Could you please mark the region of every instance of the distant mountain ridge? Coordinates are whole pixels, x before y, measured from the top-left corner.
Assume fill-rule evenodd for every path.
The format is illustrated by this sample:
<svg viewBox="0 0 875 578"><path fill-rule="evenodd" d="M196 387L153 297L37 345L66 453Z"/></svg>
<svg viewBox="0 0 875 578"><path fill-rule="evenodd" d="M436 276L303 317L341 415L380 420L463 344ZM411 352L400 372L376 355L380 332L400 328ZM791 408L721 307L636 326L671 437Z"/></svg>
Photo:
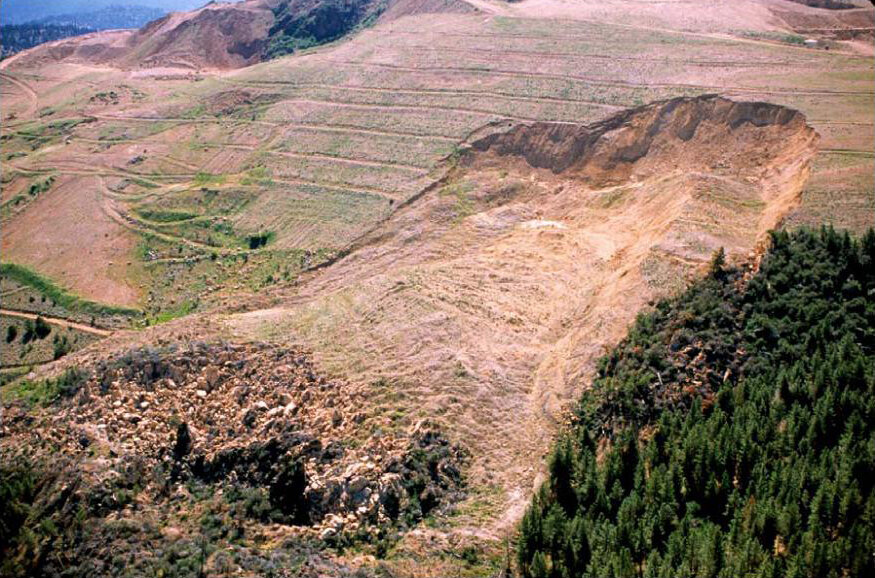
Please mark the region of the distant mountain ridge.
<svg viewBox="0 0 875 578"><path fill-rule="evenodd" d="M103 30L125 28L140 28L149 22L165 15L166 11L159 8L135 5L113 5L101 9L88 12L53 15L34 21L32 24L74 25L95 30Z"/></svg>
<svg viewBox="0 0 875 578"><path fill-rule="evenodd" d="M162 14L172 11L179 11L190 10L203 6L209 0L58 0L4 0L0 6L0 21L3 25L24 24L56 16L67 15L75 15L100 11L119 4L160 10Z"/></svg>
<svg viewBox="0 0 875 578"><path fill-rule="evenodd" d="M135 5L112 5L95 10L47 16L34 21L18 24L4 24L0 29L0 54L4 58L16 53L44 43L102 30L123 29L137 29L152 21L162 17L166 12L160 8Z"/></svg>

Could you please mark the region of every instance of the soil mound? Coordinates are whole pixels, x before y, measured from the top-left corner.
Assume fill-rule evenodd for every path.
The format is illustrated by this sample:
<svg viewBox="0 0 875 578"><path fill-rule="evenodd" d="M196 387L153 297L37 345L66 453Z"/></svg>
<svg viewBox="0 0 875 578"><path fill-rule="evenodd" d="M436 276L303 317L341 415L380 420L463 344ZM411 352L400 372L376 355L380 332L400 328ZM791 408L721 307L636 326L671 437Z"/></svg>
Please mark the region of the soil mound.
<svg viewBox="0 0 875 578"><path fill-rule="evenodd" d="M16 66L35 67L54 61L68 61L115 66L126 69L172 68L195 69L223 69L243 67L260 61L268 41L269 31L275 17L267 0L248 0L238 3L210 3L195 11L172 13L151 22L139 30L120 30L94 33L42 45L24 53L17 59Z"/></svg>
<svg viewBox="0 0 875 578"><path fill-rule="evenodd" d="M186 13L173 13L151 23L133 34L127 42L128 50L122 58L115 59L117 64L129 68L144 68L170 66L189 68L237 68L260 61L268 36L269 29L273 22L273 14L266 2L259 0L251 0L237 4L210 3L198 10Z"/></svg>

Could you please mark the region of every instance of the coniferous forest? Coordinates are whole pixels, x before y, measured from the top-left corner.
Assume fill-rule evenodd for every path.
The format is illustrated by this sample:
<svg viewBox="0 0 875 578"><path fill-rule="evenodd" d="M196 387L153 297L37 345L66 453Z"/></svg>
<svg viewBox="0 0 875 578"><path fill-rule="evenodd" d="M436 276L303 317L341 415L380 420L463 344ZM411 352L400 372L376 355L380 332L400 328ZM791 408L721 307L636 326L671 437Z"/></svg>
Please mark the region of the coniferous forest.
<svg viewBox="0 0 875 578"><path fill-rule="evenodd" d="M861 241L827 228L818 231L776 232L758 272L751 277L725 264L721 253L715 256L708 275L680 296L661 302L637 320L626 339L600 362L595 380L576 408L574 425L557 441L549 460L549 475L522 522L518 553L522 574L533 577L626 576L827 577L875 575L875 231L870 230Z"/></svg>
<svg viewBox="0 0 875 578"><path fill-rule="evenodd" d="M0 29L0 57L4 58L21 51L43 43L88 33L95 30L75 24L39 24L31 23L20 25L3 25Z"/></svg>

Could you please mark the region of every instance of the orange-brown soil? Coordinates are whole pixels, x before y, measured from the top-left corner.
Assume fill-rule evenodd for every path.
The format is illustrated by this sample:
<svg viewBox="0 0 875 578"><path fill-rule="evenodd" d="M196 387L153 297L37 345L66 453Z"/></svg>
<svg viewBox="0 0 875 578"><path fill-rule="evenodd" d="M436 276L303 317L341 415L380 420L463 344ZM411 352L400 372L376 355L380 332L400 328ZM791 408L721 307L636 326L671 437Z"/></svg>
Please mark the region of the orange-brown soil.
<svg viewBox="0 0 875 578"><path fill-rule="evenodd" d="M530 492L538 470L533 457L542 455L566 405L583 391L596 358L620 337L637 312L649 302L683 286L685 277L697 274L717 248L724 247L732 258L746 257L762 235L798 204L818 138L799 113L779 107L709 97L666 101L624 113L592 125L553 124L495 125L473 136L458 165L446 179L410 203L355 246L350 256L311 276L282 306L229 317L226 323L234 338L303 342L313 347L323 366L357 383L371 384L375 396L387 381L398 396L396 404L410 419L433 418L472 449L471 483L481 487L496 485L503 493L502 511L512 512L478 531L498 537L514 522Z"/></svg>

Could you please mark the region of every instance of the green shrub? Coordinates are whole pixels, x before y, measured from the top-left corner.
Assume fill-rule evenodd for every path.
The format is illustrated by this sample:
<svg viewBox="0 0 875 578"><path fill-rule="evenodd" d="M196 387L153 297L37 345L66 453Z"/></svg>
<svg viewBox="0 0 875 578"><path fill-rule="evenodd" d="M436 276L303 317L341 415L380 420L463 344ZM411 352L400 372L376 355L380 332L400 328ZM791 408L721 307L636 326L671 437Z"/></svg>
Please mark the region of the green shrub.
<svg viewBox="0 0 875 578"><path fill-rule="evenodd" d="M15 565L11 557L5 554L13 552L19 540L19 534L30 512L30 505L33 501L36 490L36 476L32 470L19 464L5 462L0 464L0 551L4 554L0 563L0 574L7 576L12 575Z"/></svg>
<svg viewBox="0 0 875 578"><path fill-rule="evenodd" d="M38 195L49 190L53 184L55 180L54 176L51 176L46 179L42 181L38 181L31 184L28 190L28 194L33 197Z"/></svg>
<svg viewBox="0 0 875 578"><path fill-rule="evenodd" d="M255 250L261 248L265 246L273 239L274 235L272 232L264 233L248 236L248 246L250 250Z"/></svg>
<svg viewBox="0 0 875 578"><path fill-rule="evenodd" d="M56 378L52 378L34 381L22 380L5 385L2 390L2 399L3 403L18 401L22 402L29 406L39 405L47 406L62 398L74 395L89 377L86 373L76 368L69 368Z"/></svg>
<svg viewBox="0 0 875 578"><path fill-rule="evenodd" d="M72 350L72 346L69 341L67 336L59 336L57 334L53 340L53 359L55 360L59 359L70 352Z"/></svg>
<svg viewBox="0 0 875 578"><path fill-rule="evenodd" d="M41 340L46 338L50 334L52 330L50 326L41 316L37 316L37 317L34 323L34 331L36 338Z"/></svg>

